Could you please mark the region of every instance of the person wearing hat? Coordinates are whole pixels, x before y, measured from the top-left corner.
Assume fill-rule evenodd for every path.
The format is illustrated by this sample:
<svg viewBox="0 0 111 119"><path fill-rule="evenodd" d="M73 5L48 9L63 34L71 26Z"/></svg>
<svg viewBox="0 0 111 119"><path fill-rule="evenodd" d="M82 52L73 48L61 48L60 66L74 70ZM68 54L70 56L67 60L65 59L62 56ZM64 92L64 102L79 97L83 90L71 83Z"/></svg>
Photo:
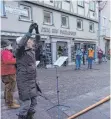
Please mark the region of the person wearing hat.
<svg viewBox="0 0 111 119"><path fill-rule="evenodd" d="M12 50L11 42L8 40L1 40L1 77L2 81L5 85L4 97L5 101L5 102L8 107L13 109L14 108L18 108L21 106L19 105L14 101L13 96L13 92L15 88L16 80L16 67L15 69L16 60L13 56L13 53L9 50Z"/></svg>
<svg viewBox="0 0 111 119"><path fill-rule="evenodd" d="M40 36L36 36L34 40L31 37L31 35L34 29L35 29L37 35L38 33L39 35L38 26L36 23L32 23L29 28L29 30L23 37L19 37L16 39L17 47L16 52L17 68L16 78L17 82L18 90L19 94L19 98L21 102L21 105L18 116L18 119L34 119L34 115L36 111L35 106L36 108L37 102L36 98L38 94L38 93L36 81L36 63L35 52L40 39Z"/></svg>

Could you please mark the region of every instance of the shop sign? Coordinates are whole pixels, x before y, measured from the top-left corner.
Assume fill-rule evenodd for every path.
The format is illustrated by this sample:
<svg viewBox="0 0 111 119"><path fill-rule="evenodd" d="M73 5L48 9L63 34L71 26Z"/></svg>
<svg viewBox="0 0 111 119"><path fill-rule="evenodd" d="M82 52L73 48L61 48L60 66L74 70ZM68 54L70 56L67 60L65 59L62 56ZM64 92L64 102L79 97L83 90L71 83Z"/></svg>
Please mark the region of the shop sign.
<svg viewBox="0 0 111 119"><path fill-rule="evenodd" d="M5 11L12 14L18 15L22 15L27 17L28 15L28 11L24 9L16 7L15 8L10 6L5 6Z"/></svg>
<svg viewBox="0 0 111 119"><path fill-rule="evenodd" d="M57 29L55 28L42 27L41 29L41 33L45 33L50 35L54 35L52 34L56 35L60 35L65 36L63 35L70 36L75 36L76 34L76 32L68 30Z"/></svg>

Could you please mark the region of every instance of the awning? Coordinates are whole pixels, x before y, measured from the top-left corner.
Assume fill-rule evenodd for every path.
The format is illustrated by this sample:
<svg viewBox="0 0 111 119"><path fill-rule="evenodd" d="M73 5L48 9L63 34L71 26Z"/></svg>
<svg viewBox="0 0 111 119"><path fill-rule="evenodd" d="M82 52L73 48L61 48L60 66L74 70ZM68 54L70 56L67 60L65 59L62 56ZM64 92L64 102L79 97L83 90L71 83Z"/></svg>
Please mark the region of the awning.
<svg viewBox="0 0 111 119"><path fill-rule="evenodd" d="M105 40L109 40L110 42L111 38L109 37L104 37Z"/></svg>

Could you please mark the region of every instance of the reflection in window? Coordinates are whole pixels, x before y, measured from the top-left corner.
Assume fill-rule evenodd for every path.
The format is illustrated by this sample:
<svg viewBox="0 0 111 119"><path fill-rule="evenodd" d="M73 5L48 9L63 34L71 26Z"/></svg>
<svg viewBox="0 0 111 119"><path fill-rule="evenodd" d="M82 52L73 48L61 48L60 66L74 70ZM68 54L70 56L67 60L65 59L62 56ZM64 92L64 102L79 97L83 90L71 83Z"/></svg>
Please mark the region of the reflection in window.
<svg viewBox="0 0 111 119"><path fill-rule="evenodd" d="M68 16L66 16L62 15L62 27L67 27L68 29L69 21Z"/></svg>
<svg viewBox="0 0 111 119"><path fill-rule="evenodd" d="M91 11L95 11L95 2L94 1L90 1L89 7Z"/></svg>
<svg viewBox="0 0 111 119"><path fill-rule="evenodd" d="M0 1L0 16L6 16L5 7L5 2L1 0Z"/></svg>
<svg viewBox="0 0 111 119"><path fill-rule="evenodd" d="M52 25L52 12L44 11L44 24Z"/></svg>
<svg viewBox="0 0 111 119"><path fill-rule="evenodd" d="M19 18L21 20L26 20L31 21L32 20L31 7L24 5L20 5L20 8L27 10L28 15L20 15Z"/></svg>
<svg viewBox="0 0 111 119"><path fill-rule="evenodd" d="M83 21L81 19L77 19L77 29L82 30L83 28Z"/></svg>
<svg viewBox="0 0 111 119"><path fill-rule="evenodd" d="M78 1L78 6L84 7L84 1Z"/></svg>

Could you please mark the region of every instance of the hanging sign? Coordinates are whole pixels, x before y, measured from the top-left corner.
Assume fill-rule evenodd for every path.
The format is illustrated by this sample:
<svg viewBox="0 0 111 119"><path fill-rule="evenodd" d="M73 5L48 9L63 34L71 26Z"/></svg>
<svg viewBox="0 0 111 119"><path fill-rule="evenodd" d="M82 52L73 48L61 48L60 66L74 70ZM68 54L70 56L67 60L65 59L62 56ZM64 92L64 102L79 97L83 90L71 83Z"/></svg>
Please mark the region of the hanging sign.
<svg viewBox="0 0 111 119"><path fill-rule="evenodd" d="M5 6L5 11L12 14L18 15L22 15L27 17L28 15L28 11L24 9L16 7L17 8L14 8L10 6Z"/></svg>

